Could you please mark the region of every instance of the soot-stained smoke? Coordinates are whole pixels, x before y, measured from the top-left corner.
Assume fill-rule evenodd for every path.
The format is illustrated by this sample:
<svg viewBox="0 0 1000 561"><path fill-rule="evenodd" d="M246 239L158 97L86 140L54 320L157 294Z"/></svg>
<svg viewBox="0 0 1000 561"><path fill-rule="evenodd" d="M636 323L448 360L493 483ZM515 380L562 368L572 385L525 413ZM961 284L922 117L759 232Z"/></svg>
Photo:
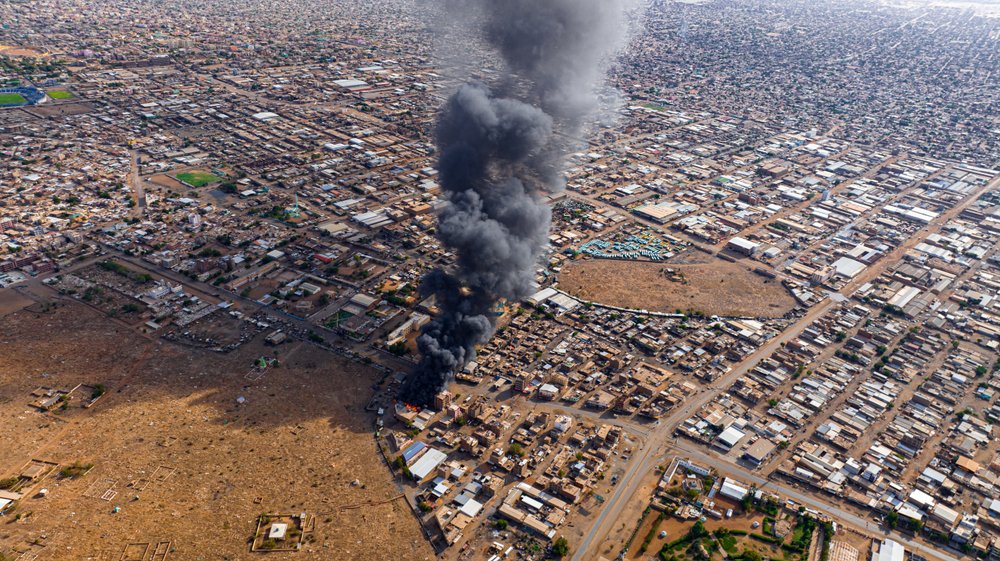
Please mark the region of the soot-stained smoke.
<svg viewBox="0 0 1000 561"><path fill-rule="evenodd" d="M534 290L534 272L547 240L552 214L541 195L562 189L563 142L554 140L554 130L576 135L586 116L598 106L595 91L602 75L602 62L622 42L626 0L472 0L480 15L482 37L501 55L508 73L503 83L527 83L525 98L495 97L489 87L480 83L463 84L447 101L437 122L436 139L439 151L439 179L447 204L438 217L437 236L457 257L453 271L434 270L422 279L421 294L435 296L438 313L423 329L417 341L421 357L417 370L405 381L401 397L412 404L427 405L455 373L474 358L476 346L488 341L494 331L494 309L500 300L520 301Z"/></svg>

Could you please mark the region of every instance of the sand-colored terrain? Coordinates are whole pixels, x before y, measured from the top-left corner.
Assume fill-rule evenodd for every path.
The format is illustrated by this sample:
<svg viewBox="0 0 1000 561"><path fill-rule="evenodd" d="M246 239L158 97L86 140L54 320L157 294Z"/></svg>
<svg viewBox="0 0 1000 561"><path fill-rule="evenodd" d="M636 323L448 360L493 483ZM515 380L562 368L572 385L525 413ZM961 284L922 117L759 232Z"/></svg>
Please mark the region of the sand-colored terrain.
<svg viewBox="0 0 1000 561"><path fill-rule="evenodd" d="M22 489L31 491L0 523L0 554L29 551L41 560L122 560L149 545L145 560L160 546L170 560L244 560L261 556L316 560L429 559L434 556L419 528L377 452L371 430L374 418L363 409L377 374L301 342L276 347L281 365L254 381L246 377L254 358L276 352L256 340L227 355L187 348L142 335L88 307L71 302L41 314L24 309L0 319L0 480L17 474L31 461L94 464L92 471L76 479L59 477L58 470ZM315 527L299 552L261 554L248 551L260 513L299 514L315 515ZM45 414L29 406L32 390L40 386L69 389L81 383L105 385L108 392L87 410L74 397L64 410ZM46 497L34 496L42 487L49 490Z"/></svg>
<svg viewBox="0 0 1000 561"><path fill-rule="evenodd" d="M0 317L16 312L34 303L34 301L14 290L10 289L0 289Z"/></svg>
<svg viewBox="0 0 1000 561"><path fill-rule="evenodd" d="M732 316L781 317L794 308L795 300L779 282L756 274L744 264L713 259L705 263L662 263L599 259L585 259L567 264L559 275L559 287L571 294L587 300L607 305L661 312L696 311L709 315Z"/></svg>
<svg viewBox="0 0 1000 561"><path fill-rule="evenodd" d="M43 50L34 47L22 46L0 45L0 56L4 56L14 58L41 58L47 56Z"/></svg>

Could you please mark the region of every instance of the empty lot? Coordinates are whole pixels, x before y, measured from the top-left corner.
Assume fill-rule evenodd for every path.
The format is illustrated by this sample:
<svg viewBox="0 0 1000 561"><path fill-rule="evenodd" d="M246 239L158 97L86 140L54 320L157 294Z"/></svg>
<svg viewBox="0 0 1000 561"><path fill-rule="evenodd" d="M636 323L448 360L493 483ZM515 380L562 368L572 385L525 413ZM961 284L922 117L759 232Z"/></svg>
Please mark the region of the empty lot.
<svg viewBox="0 0 1000 561"><path fill-rule="evenodd" d="M183 347L146 337L79 303L68 303L45 315L20 311L0 318L0 450L0 479L16 475L32 459L66 465L76 462L93 465L92 471L76 479L60 478L57 472L28 487L30 493L0 524L0 554L32 550L40 559L93 560L114 559L169 540L168 560L249 559L249 541L261 513L315 515L316 528L295 559L430 559L433 555L406 504L394 499L399 492L377 453L371 432L373 417L363 409L376 374L302 342L267 348L256 340L227 355ZM62 412L42 413L29 407L31 391L40 386L69 389L80 383L104 385L108 391L91 409L82 409L74 398ZM254 381L246 377L255 357L276 354L282 364ZM45 498L34 496L41 487L50 490Z"/></svg>
<svg viewBox="0 0 1000 561"><path fill-rule="evenodd" d="M600 259L585 259L566 264L559 276L560 288L573 295L591 301L607 305L661 312L696 311L709 315L732 316L781 317L794 308L795 300L778 281L760 276L742 264L706 258L704 263L691 263L677 264Z"/></svg>

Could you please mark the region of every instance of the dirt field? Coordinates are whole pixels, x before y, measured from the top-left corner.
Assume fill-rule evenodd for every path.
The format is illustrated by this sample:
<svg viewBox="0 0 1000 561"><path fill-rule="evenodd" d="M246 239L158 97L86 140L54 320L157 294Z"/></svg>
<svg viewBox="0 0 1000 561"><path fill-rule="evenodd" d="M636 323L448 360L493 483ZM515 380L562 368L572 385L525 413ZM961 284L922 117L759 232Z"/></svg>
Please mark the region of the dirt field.
<svg viewBox="0 0 1000 561"><path fill-rule="evenodd" d="M33 459L67 464L93 464L93 470L76 479L62 478L57 471L25 486L26 496L0 523L0 553L29 550L41 560L113 560L137 558L148 545L143 559L196 560L253 559L249 546L260 514L315 514L315 531L307 527L302 552L268 554L318 560L427 559L434 557L406 504L394 499L399 493L375 448L371 431L373 417L363 410L375 374L301 342L265 348L258 339L227 355L181 347L143 336L78 303L68 303L45 315L21 311L0 319L0 479L18 474ZM82 383L108 390L91 409L83 409L75 398L59 413L41 413L28 406L35 387L70 388ZM255 381L245 378L254 358L277 352L282 364ZM42 487L50 490L44 498L36 496ZM167 557L152 556L158 547Z"/></svg>
<svg viewBox="0 0 1000 561"><path fill-rule="evenodd" d="M45 54L42 50L31 47L17 46L8 46L0 45L0 55L15 58L23 57L30 58L41 58L45 56Z"/></svg>
<svg viewBox="0 0 1000 561"><path fill-rule="evenodd" d="M173 178L163 174L157 174L159 175L154 175L148 178L149 181L158 186L173 189L187 189L187 186Z"/></svg>
<svg viewBox="0 0 1000 561"><path fill-rule="evenodd" d="M576 296L602 304L661 312L698 311L708 315L731 316L781 317L794 307L795 300L778 281L765 278L754 273L744 265L718 260L705 263L661 263L598 259L586 259L565 264L559 278L560 288Z"/></svg>
<svg viewBox="0 0 1000 561"><path fill-rule="evenodd" d="M39 116L46 117L56 117L66 115L75 115L91 113L95 107L89 103L80 101L81 102L74 102L54 104L38 105L29 108L30 112Z"/></svg>
<svg viewBox="0 0 1000 561"><path fill-rule="evenodd" d="M33 300L24 296L12 289L0 289L0 317L16 312L32 304Z"/></svg>

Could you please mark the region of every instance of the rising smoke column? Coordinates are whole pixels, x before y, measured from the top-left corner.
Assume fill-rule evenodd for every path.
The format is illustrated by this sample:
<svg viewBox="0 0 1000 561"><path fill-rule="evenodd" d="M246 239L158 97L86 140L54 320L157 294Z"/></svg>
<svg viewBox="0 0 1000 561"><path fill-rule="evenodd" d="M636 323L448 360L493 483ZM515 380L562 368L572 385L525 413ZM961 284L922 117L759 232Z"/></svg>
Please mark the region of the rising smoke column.
<svg viewBox="0 0 1000 561"><path fill-rule="evenodd" d="M421 294L435 296L439 312L423 329L417 341L422 361L403 386L401 398L413 404L427 405L455 372L475 357L475 347L489 340L494 331L493 309L500 300L522 300L534 291L534 272L547 240L552 214L542 195L561 190L565 143L554 136L554 131L576 136L586 117L598 107L595 91L603 76L603 61L622 43L626 0L469 0L467 6L477 9L482 19L481 35L502 56L506 74L501 81L508 90L526 91L522 99L495 96L487 85L472 82L459 88L444 105L435 131L439 152L439 180L447 203L438 218L438 238L457 255L454 271L433 270L422 279Z"/></svg>

